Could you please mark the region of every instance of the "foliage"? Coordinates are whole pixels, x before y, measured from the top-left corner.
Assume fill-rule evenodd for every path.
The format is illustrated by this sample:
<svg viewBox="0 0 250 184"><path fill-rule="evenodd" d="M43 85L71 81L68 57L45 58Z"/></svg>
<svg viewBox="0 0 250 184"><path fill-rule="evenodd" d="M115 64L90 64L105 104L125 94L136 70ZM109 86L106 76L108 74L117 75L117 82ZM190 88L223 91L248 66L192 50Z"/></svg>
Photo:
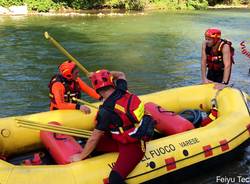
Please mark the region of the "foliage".
<svg viewBox="0 0 250 184"><path fill-rule="evenodd" d="M13 6L14 5L18 5L16 6L21 5L23 4L23 0L0 0L0 6L7 7Z"/></svg>
<svg viewBox="0 0 250 184"><path fill-rule="evenodd" d="M61 7L65 7L65 8L69 7L75 9L82 9L103 8L107 7L110 8L117 8L131 10L142 10L146 7L149 6L161 9L167 9L171 10L182 9L206 9L208 5L213 6L217 4L236 5L244 4L248 4L250 0L0 0L0 6L7 7L14 5L22 5L27 4L29 9L40 12L47 12L52 9L57 9Z"/></svg>

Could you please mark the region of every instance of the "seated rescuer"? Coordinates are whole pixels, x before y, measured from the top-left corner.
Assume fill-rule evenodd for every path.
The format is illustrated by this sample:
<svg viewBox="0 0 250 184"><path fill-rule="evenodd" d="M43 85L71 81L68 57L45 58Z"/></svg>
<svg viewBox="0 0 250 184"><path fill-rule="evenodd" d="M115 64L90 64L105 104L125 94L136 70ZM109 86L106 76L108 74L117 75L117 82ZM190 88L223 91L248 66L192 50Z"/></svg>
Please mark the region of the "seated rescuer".
<svg viewBox="0 0 250 184"><path fill-rule="evenodd" d="M51 99L50 106L50 110L67 109L78 109L86 113L90 113L90 109L86 106L78 104L77 102L72 99L73 97L77 98L81 98L81 91L85 92L87 94L93 98L96 99L100 99L100 95L97 94L94 89L90 87L79 78L78 75L79 71L78 71L75 63L71 61L66 61L60 65L59 68L59 73L53 76L50 81L48 86L50 91L49 93L50 101Z"/></svg>
<svg viewBox="0 0 250 184"><path fill-rule="evenodd" d="M153 136L155 123L151 116L144 113L144 105L137 96L127 91L127 82L124 73L120 72L110 72L106 70L100 70L92 74L91 77L92 84L94 88L104 99L104 103L99 108L96 119L96 126L91 136L87 142L82 153L72 156L71 161L78 161L86 158L95 148L99 151L114 152L119 152L119 155L113 168L109 176L109 183L114 184L125 183L124 180L128 175L136 166L140 162L144 155L145 149L145 145L144 141L148 141ZM115 83L114 86L113 79Z"/></svg>
<svg viewBox="0 0 250 184"><path fill-rule="evenodd" d="M211 28L205 31L205 40L202 45L202 53L201 70L202 82L205 83L215 82L220 83L225 85L229 83L231 72L233 60L234 50L231 42L223 39L221 39L221 32L219 29L215 28Z"/></svg>

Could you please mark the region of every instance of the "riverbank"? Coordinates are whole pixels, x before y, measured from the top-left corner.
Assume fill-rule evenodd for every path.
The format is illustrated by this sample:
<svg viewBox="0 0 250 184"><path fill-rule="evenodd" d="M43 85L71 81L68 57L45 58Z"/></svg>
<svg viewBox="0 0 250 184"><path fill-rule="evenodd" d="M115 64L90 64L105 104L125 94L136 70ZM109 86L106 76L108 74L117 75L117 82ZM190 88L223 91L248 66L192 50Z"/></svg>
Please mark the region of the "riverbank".
<svg viewBox="0 0 250 184"><path fill-rule="evenodd" d="M126 11L142 11L146 9L154 9L175 10L194 10L206 9L208 5L208 1L206 0L194 1L196 0L87 0L83 1L75 0L60 0L60 2L51 0L10 0L8 1L4 0L0 0L0 14L27 14L32 12L64 13L69 10L75 12L75 10L96 10L109 9L112 11L117 9ZM20 8L23 8L23 10L19 11ZM13 12L13 6L15 10ZM17 11L19 13L14 13Z"/></svg>
<svg viewBox="0 0 250 184"><path fill-rule="evenodd" d="M248 5L218 5L214 6L208 6L208 9L250 9L250 6Z"/></svg>
<svg viewBox="0 0 250 184"><path fill-rule="evenodd" d="M136 15L144 15L148 13L148 12L162 10L160 11L187 10L195 10L195 8L189 7L190 8L182 7L181 6L178 8L173 6L169 6L155 3L157 4L148 4L148 5L144 7L144 9L139 11L122 9L116 8L102 8L86 10L78 10L70 8L65 8L63 7L57 10L51 10L47 12L42 12L29 10L28 6L27 5L19 6L11 6L7 8L0 6L0 16L15 16L19 15L36 16L100 16L98 17L107 16L115 16ZM249 5L216 5L214 6L208 6L204 9L250 9Z"/></svg>
<svg viewBox="0 0 250 184"><path fill-rule="evenodd" d="M21 16L19 15L28 16L72 16L83 16L81 17L90 16L96 16L100 17L107 16L117 16L136 15L146 15L147 13L147 11L128 11L121 9L103 9L83 10L79 10L67 9L58 11L42 12L30 11L32 12L27 11L22 7L20 7L20 10L14 11L10 11L5 9L2 11L3 10L0 6L0 12L0 16Z"/></svg>

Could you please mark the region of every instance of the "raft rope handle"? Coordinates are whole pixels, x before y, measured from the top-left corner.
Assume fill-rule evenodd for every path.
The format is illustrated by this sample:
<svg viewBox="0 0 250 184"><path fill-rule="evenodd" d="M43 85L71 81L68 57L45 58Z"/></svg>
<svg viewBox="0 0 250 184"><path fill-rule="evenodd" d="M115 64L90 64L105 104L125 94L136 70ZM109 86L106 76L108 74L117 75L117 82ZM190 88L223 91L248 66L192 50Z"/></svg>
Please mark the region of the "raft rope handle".
<svg viewBox="0 0 250 184"><path fill-rule="evenodd" d="M162 107L161 106L157 106L157 108L158 112L163 113L172 113L173 116L177 114L173 111L161 110Z"/></svg>
<svg viewBox="0 0 250 184"><path fill-rule="evenodd" d="M212 107L216 107L218 110L218 107L217 98L220 92L226 88L231 88L235 85L233 83L229 85L227 85L223 88L218 90L217 91L214 97L211 101Z"/></svg>
<svg viewBox="0 0 250 184"><path fill-rule="evenodd" d="M65 137L61 138L63 137L57 137L58 134L57 133L53 133L53 137L57 140L67 140L67 138Z"/></svg>
<svg viewBox="0 0 250 184"><path fill-rule="evenodd" d="M250 96L246 93L239 89L237 90L239 91L241 95L243 100L244 100L246 107L250 118L250 103L248 103L248 100L250 102Z"/></svg>
<svg viewBox="0 0 250 184"><path fill-rule="evenodd" d="M6 149L4 145L0 154L0 159L5 160L3 159L1 158L6 158L5 155ZM2 129L1 132L1 136L3 136L2 133L5 129ZM6 137L5 136L5 138L6 138Z"/></svg>

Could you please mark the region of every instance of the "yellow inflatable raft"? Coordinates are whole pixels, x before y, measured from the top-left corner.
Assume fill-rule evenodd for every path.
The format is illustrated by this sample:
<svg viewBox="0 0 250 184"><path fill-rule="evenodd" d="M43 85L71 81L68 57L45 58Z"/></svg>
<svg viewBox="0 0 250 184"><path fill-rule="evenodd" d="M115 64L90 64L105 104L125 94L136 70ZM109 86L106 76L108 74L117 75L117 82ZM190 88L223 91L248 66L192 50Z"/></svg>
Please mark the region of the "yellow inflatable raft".
<svg viewBox="0 0 250 184"><path fill-rule="evenodd" d="M175 135L164 137L148 142L145 157L130 174L125 181L128 183L141 183L178 170L220 155L224 154L233 150L249 139L250 135L250 117L249 108L247 105L247 98L246 94L237 89L229 88L225 88L219 92L213 89L213 84L208 85L202 85L185 87L162 91L146 95L140 97L143 102L153 102L169 110L177 112L187 109L202 109L208 112L211 107L211 100L216 97L218 108L218 118L214 121L205 127L195 129ZM117 157L117 153L109 153L94 157L78 162L65 165L15 166L0 159L0 184L85 184L105 183L110 171ZM41 147L41 142L39 136L39 131L18 127L14 117L10 117L0 119L0 154L9 155L21 153ZM89 130L93 129L93 122L96 112L93 108L91 115L85 115L79 111L69 110L61 110L50 112L46 112L23 116L20 118L46 123L52 121L57 121L66 126L85 129Z"/></svg>

